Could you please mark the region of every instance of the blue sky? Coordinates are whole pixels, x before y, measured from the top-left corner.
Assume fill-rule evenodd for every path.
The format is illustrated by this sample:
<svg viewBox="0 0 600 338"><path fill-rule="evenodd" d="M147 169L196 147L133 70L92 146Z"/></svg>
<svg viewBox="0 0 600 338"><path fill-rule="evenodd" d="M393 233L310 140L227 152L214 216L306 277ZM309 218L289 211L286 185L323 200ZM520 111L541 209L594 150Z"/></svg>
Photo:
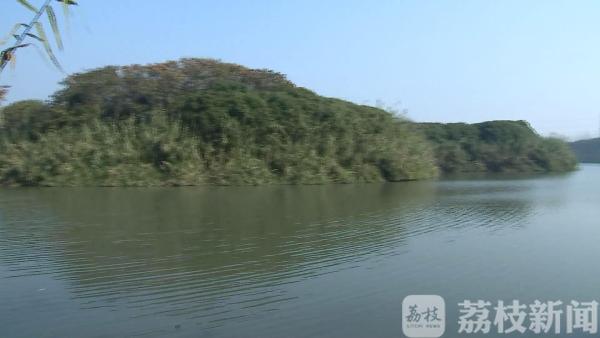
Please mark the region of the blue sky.
<svg viewBox="0 0 600 338"><path fill-rule="evenodd" d="M114 64L149 63L184 57L211 57L256 68L268 68L287 74L292 81L326 96L337 97L360 103L374 104L378 100L408 111L408 116L416 121L473 122L496 119L526 119L542 134L556 133L573 138L597 136L600 122L600 1L506 0L501 1L479 0L426 1L380 0L375 2L347 0L259 1L215 1L193 0L164 1L116 0L98 1L80 0L67 26L61 17L66 49L57 55L68 73ZM0 79L0 84L12 85L9 101L31 98L46 98L55 91L64 75L49 66L33 48L19 52L16 69L5 71ZM28 21L32 14L12 0L4 0L0 5L0 29L8 32L15 22ZM29 0L38 5L42 0Z"/></svg>

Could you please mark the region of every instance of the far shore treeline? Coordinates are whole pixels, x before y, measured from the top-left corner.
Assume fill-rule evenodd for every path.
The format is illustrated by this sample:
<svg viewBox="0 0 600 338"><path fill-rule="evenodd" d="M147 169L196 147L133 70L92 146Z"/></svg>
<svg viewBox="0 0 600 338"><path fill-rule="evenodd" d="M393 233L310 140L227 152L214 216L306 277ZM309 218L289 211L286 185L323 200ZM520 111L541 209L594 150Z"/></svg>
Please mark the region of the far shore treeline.
<svg viewBox="0 0 600 338"><path fill-rule="evenodd" d="M525 121L495 121L471 125L455 124L415 123L381 109L320 96L309 90L295 86L281 74L267 70L255 70L207 59L181 59L183 60L143 66L106 67L70 76L62 82L63 87L48 101L20 101L2 108L0 116L0 184L14 186L117 186L307 184L419 180L436 177L441 174L467 172L561 172L576 169L577 163L568 145L557 139L540 137Z"/></svg>
<svg viewBox="0 0 600 338"><path fill-rule="evenodd" d="M581 140L570 143L570 146L580 162L585 163L600 163L600 138Z"/></svg>

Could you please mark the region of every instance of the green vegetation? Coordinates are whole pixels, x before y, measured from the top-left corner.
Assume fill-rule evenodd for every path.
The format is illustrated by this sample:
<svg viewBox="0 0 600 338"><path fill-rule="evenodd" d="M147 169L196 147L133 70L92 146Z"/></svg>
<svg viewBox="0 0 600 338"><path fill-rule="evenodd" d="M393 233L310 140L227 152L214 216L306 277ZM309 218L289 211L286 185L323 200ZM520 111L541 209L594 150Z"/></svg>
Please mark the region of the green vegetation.
<svg viewBox="0 0 600 338"><path fill-rule="evenodd" d="M566 143L558 139L541 137L524 121L492 121L475 124L453 123L449 124L427 123L419 124L419 128L423 131L429 140L434 144L438 166L445 173L478 172L561 172L573 170L578 166L576 160Z"/></svg>
<svg viewBox="0 0 600 338"><path fill-rule="evenodd" d="M596 138L594 139L582 140L571 143L570 146L580 162L585 163L600 163L600 138Z"/></svg>
<svg viewBox="0 0 600 338"><path fill-rule="evenodd" d="M469 172L543 172L573 170L576 165L573 155L561 140L541 138L524 122L499 121L476 124L416 124L379 109L319 96L309 90L295 86L281 74L266 70L255 70L205 59L184 59L179 61L145 66L107 67L69 76L49 102L21 101L3 108L0 117L0 184L26 186L140 186L217 184L228 185L287 184L309 184L415 180L435 177L438 173Z"/></svg>
<svg viewBox="0 0 600 338"><path fill-rule="evenodd" d="M415 180L437 176L437 169L430 145L411 123L383 110L319 96L308 90L294 86L283 75L265 70L252 70L236 65L201 59L184 59L179 61L146 66L108 67L70 76L49 102L29 101L15 103L3 109L0 133L0 183L7 185L42 186L87 185L128 186L221 184L304 184Z"/></svg>

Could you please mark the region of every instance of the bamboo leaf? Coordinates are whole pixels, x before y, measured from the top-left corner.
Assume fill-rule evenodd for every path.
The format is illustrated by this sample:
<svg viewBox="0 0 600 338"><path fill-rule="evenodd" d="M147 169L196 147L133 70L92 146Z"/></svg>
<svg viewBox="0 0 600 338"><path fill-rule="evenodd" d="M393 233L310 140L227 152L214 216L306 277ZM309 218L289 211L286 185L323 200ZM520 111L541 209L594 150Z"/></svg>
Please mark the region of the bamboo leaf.
<svg viewBox="0 0 600 338"><path fill-rule="evenodd" d="M61 72L65 72L64 71L61 66L53 52L51 47L49 43L42 24L40 22L36 22L35 26L38 34L37 34L43 41L42 43L50 60L51 60L55 67L59 69Z"/></svg>
<svg viewBox="0 0 600 338"><path fill-rule="evenodd" d="M44 40L36 35L31 33L27 33L26 35L35 39L41 42L45 41Z"/></svg>
<svg viewBox="0 0 600 338"><path fill-rule="evenodd" d="M38 9L34 6L30 4L27 0L17 0L18 4L19 3L28 9L36 13L38 12Z"/></svg>
<svg viewBox="0 0 600 338"><path fill-rule="evenodd" d="M15 24L14 26L8 34L8 35L0 40L0 45L4 45L8 40L16 34L19 29L21 25L22 24Z"/></svg>
<svg viewBox="0 0 600 338"><path fill-rule="evenodd" d="M23 44L8 48L0 52L0 64L4 65L9 62L11 67L13 70L16 66L16 55L15 51L19 48L23 48L28 46L31 44Z"/></svg>
<svg viewBox="0 0 600 338"><path fill-rule="evenodd" d="M71 0L57 0L57 1L62 3L64 5L62 5L65 18L68 18L70 13L69 10L69 6L73 5L77 5L79 4L75 1Z"/></svg>
<svg viewBox="0 0 600 338"><path fill-rule="evenodd" d="M63 3L63 7L69 8L68 7L73 5L77 5L79 4L75 1L71 0L55 0L62 3Z"/></svg>
<svg viewBox="0 0 600 338"><path fill-rule="evenodd" d="M63 9L63 14L66 20L68 20L70 16L70 13L68 4L65 3L64 2L62 7Z"/></svg>
<svg viewBox="0 0 600 338"><path fill-rule="evenodd" d="M56 41L59 50L63 50L63 45L60 33L58 26L57 19L54 11L52 7L48 6L46 9L47 16L54 34Z"/></svg>
<svg viewBox="0 0 600 338"><path fill-rule="evenodd" d="M24 44L23 44L11 47L4 50L2 52L3 55L9 54L14 52L16 49L21 48L27 47L31 45L28 43Z"/></svg>

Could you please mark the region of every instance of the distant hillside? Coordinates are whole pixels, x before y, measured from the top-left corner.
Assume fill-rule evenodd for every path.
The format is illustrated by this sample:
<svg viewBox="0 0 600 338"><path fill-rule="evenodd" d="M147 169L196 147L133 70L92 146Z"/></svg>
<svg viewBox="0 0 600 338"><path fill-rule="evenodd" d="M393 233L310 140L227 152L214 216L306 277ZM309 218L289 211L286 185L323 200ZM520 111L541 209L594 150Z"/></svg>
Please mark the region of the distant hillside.
<svg viewBox="0 0 600 338"><path fill-rule="evenodd" d="M144 66L106 67L68 77L50 102L26 101L15 103L3 108L0 129L0 184L35 186L131 186L229 184L308 184L414 180L435 177L438 172L430 145L408 122L380 109L324 97L290 83L284 75L268 70L249 69L241 66L203 59L184 59L179 61Z"/></svg>
<svg viewBox="0 0 600 338"><path fill-rule="evenodd" d="M423 123L418 125L430 141L434 144L438 166L445 173L476 172L561 172L576 169L577 161L566 143L558 139L541 137L524 121L491 121L475 124L453 123L448 124L432 123Z"/></svg>
<svg viewBox="0 0 600 338"><path fill-rule="evenodd" d="M570 145L573 151L576 155L579 161L583 163L600 163L600 137L595 139L591 139L572 142Z"/></svg>
<svg viewBox="0 0 600 338"><path fill-rule="evenodd" d="M22 186L113 186L311 184L417 180L436 177L439 172L508 171L529 172L573 170L576 161L563 141L541 138L524 122L498 121L473 125L459 124L416 124L380 109L320 96L309 90L295 86L284 75L268 70L249 69L238 65L203 59L184 59L160 64L106 67L70 76L63 81L63 86L49 102L23 101L4 107L0 112L0 184Z"/></svg>

